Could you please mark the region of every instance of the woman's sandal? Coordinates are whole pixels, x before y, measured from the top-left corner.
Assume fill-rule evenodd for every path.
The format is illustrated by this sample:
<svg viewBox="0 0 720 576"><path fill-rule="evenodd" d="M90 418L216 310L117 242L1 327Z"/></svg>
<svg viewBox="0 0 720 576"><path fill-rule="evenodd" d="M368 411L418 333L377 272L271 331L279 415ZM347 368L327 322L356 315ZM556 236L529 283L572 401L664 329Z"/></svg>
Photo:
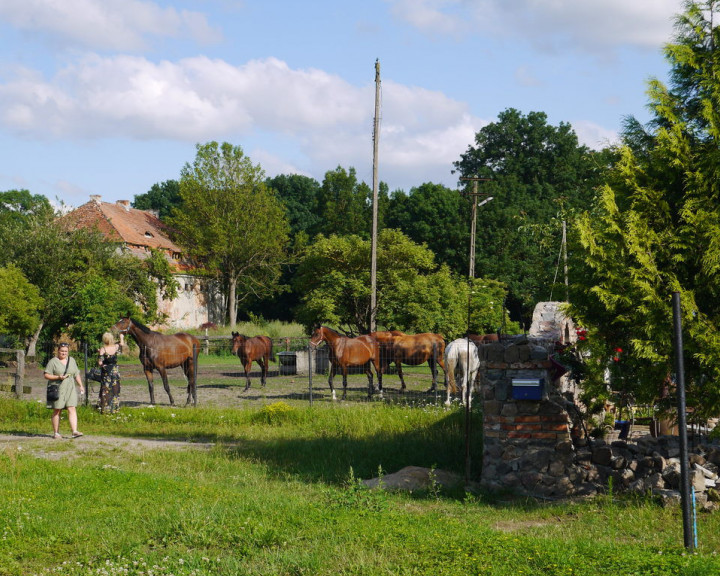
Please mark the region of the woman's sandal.
<svg viewBox="0 0 720 576"><path fill-rule="evenodd" d="M62 439L62 435L59 433L54 433L53 435L53 439Z"/></svg>
<svg viewBox="0 0 720 576"><path fill-rule="evenodd" d="M77 432L72 434L72 438L78 438L84 435L80 432Z"/></svg>

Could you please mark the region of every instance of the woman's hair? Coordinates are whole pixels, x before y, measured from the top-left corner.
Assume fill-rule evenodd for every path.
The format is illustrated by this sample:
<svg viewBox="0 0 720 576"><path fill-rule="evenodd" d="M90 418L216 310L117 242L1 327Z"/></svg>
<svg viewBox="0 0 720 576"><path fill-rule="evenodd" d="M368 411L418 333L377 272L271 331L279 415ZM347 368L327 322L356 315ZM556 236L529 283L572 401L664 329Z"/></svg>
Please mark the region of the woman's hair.
<svg viewBox="0 0 720 576"><path fill-rule="evenodd" d="M113 345L114 343L114 338L112 334L113 333L107 332L103 334L102 339L103 345L108 346Z"/></svg>

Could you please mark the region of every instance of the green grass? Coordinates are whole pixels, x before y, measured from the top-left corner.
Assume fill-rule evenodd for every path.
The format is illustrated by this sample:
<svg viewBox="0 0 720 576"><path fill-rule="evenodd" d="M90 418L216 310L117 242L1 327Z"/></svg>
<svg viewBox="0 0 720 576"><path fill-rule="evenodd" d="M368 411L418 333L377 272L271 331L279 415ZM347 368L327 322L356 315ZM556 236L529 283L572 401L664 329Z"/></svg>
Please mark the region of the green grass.
<svg viewBox="0 0 720 576"><path fill-rule="evenodd" d="M119 574L167 576L259 574L537 575L620 575L719 574L720 562L714 553L720 543L720 520L710 513L699 515L700 551L688 556L682 547L682 524L679 509L661 508L649 501L603 497L583 503L548 504L435 491L411 494L366 490L357 481L412 464L462 472L464 457L462 410L431 407L415 408L380 404L303 406L275 403L258 409L230 410L151 408L124 409L116 418L102 418L89 410L79 410L85 434L213 441L211 450L122 450L110 444L80 451L80 442L33 439L20 450L12 444L0 448L0 575L64 574ZM0 432L46 432L49 412L35 403L0 399Z"/></svg>

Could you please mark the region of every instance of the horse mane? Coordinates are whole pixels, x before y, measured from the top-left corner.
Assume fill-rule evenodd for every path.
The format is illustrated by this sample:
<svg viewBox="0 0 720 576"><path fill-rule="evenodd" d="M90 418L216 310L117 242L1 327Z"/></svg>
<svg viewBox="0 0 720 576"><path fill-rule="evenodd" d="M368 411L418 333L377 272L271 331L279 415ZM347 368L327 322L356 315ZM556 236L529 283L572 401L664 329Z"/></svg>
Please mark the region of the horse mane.
<svg viewBox="0 0 720 576"><path fill-rule="evenodd" d="M146 334L152 334L153 332L152 330L143 324L133 318L130 318L131 321L135 326Z"/></svg>

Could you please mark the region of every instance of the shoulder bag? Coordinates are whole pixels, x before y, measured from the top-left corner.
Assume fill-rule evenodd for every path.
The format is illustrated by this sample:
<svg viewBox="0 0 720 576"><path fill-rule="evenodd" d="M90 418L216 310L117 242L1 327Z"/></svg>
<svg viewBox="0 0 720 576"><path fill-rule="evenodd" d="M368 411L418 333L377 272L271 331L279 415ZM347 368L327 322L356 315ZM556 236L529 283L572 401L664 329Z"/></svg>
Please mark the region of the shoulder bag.
<svg viewBox="0 0 720 576"><path fill-rule="evenodd" d="M60 397L59 392L60 384L62 380L58 381L49 381L47 387L47 402L49 403L57 401ZM70 357L68 354L68 358L65 366L65 370L63 373L63 378L67 373L68 368L70 361Z"/></svg>

